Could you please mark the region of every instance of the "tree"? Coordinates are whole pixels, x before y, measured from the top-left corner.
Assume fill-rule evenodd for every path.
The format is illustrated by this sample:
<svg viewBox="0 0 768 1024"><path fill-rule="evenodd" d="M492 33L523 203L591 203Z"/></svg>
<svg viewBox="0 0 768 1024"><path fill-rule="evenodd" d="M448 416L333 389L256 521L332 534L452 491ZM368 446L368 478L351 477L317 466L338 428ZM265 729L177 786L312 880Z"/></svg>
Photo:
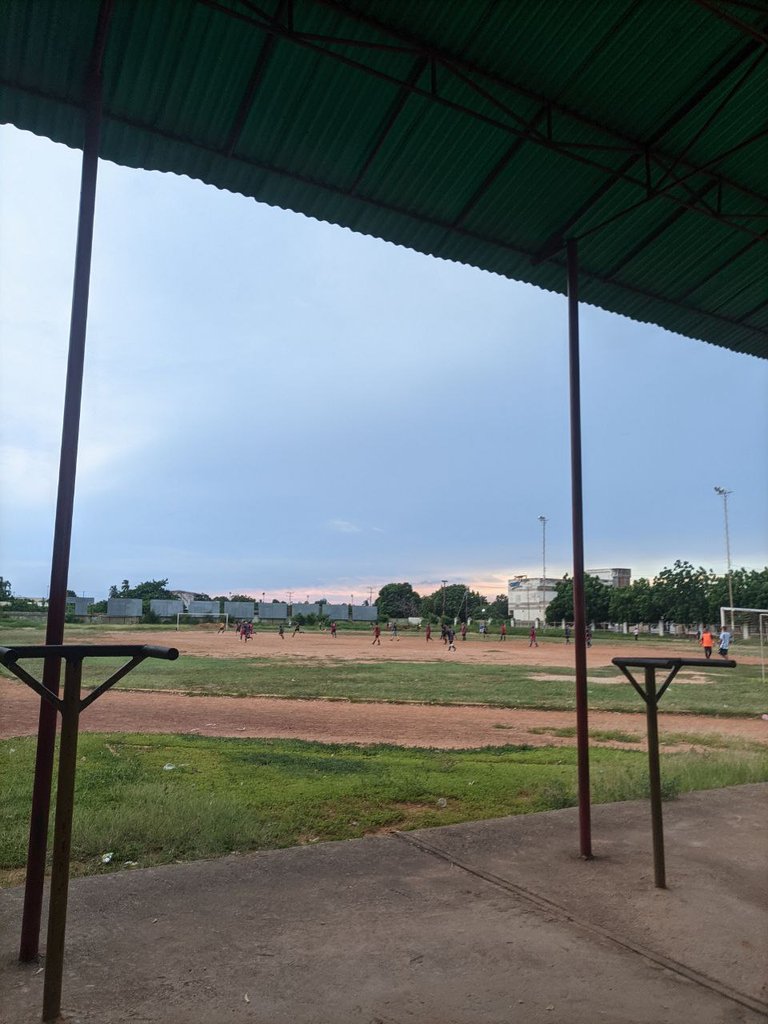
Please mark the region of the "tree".
<svg viewBox="0 0 768 1024"><path fill-rule="evenodd" d="M628 587L612 588L609 597L609 616L611 621L618 622L636 622L641 621L635 612L635 597L632 587Z"/></svg>
<svg viewBox="0 0 768 1024"><path fill-rule="evenodd" d="M670 620L683 624L690 624L702 622L707 618L713 581L712 574L702 567L695 569L689 562L676 560L672 568L665 567L655 579L653 589L656 602L661 618Z"/></svg>
<svg viewBox="0 0 768 1024"><path fill-rule="evenodd" d="M377 605L380 618L385 619L405 618L418 615L421 609L421 596L414 591L410 583L390 583L383 586L378 593Z"/></svg>
<svg viewBox="0 0 768 1024"><path fill-rule="evenodd" d="M9 581L0 576L0 600L10 600L12 596L12 590L10 581Z"/></svg>
<svg viewBox="0 0 768 1024"><path fill-rule="evenodd" d="M487 607L486 615L490 619L497 621L502 621L509 618L509 603L507 594L498 594L495 598Z"/></svg>
<svg viewBox="0 0 768 1024"><path fill-rule="evenodd" d="M168 578L160 580L150 580L140 583L135 587L131 588L128 580L124 579L121 584L120 590L113 584L109 589L109 598L138 598L142 600L142 613L145 618L150 615L150 600L155 599L171 599L175 596L167 588Z"/></svg>
<svg viewBox="0 0 768 1024"><path fill-rule="evenodd" d="M587 622L605 622L609 620L609 605L611 588L602 582L598 577L584 574L585 613ZM574 617L573 604L573 580L566 574L556 587L556 596L546 609L546 620L556 622L562 620L573 621Z"/></svg>
<svg viewBox="0 0 768 1024"><path fill-rule="evenodd" d="M476 618L482 615L482 608L487 605L486 599L477 592L470 590L463 584L455 584L439 589L422 599L422 612L439 619L444 616L446 620L458 619L465 622L468 618Z"/></svg>
<svg viewBox="0 0 768 1024"><path fill-rule="evenodd" d="M661 617L659 596L654 585L648 579L640 578L632 583L631 587L634 611L630 621L651 623L658 621Z"/></svg>
<svg viewBox="0 0 768 1024"><path fill-rule="evenodd" d="M142 582L130 590L125 596L140 598L145 601L153 599L170 599L174 596L167 588L168 578L160 580L150 580Z"/></svg>

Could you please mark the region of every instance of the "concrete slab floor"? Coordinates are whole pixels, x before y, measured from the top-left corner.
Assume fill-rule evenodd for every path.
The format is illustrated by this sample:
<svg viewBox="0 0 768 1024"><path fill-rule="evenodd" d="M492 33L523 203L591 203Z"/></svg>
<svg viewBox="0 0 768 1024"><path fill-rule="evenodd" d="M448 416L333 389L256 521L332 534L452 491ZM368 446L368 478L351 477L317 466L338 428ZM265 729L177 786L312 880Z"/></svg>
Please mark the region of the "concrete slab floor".
<svg viewBox="0 0 768 1024"><path fill-rule="evenodd" d="M84 1024L251 1022L255 1024L516 1024L544 1022L631 1024L765 1022L768 951L768 784L690 794L665 805L668 890L654 890L648 805L640 801L593 808L595 861L579 860L576 809L114 874L74 881L71 886L63 1001L67 1020ZM15 962L23 890L4 891L0 919L0 1022L27 1024L40 1019L43 973Z"/></svg>

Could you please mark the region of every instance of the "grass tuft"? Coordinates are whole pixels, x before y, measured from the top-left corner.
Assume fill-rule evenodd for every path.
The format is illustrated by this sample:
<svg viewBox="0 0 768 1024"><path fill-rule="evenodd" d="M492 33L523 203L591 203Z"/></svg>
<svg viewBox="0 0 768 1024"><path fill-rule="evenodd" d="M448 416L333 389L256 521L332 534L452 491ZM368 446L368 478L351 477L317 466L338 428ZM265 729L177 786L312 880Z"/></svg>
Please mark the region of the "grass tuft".
<svg viewBox="0 0 768 1024"><path fill-rule="evenodd" d="M479 750L423 750L382 745L360 746L277 740L252 740L181 736L83 734L80 740L72 857L74 875L111 872L130 862L143 866L321 841L354 838L391 829L411 829L568 807L576 803L576 751L572 748L491 747ZM0 782L4 797L0 813L0 882L16 884L25 853L35 745L31 738L0 741ZM684 791L768 780L768 750L761 748L670 753L662 759L663 792L668 799ZM594 802L643 798L648 794L646 758L641 751L594 748L590 759ZM101 862L104 853L113 854L110 863Z"/></svg>

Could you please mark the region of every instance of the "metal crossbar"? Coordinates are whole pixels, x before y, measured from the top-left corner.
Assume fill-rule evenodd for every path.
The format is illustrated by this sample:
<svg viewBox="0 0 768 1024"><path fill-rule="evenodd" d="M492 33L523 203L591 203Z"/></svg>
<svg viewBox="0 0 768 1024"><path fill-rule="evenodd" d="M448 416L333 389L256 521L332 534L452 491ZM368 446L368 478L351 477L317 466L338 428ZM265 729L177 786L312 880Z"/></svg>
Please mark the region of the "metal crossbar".
<svg viewBox="0 0 768 1024"><path fill-rule="evenodd" d="M658 725L658 702L681 669L691 667L702 669L728 669L737 667L735 661L726 659L713 662L707 659L675 658L613 658L612 662L628 680L646 704L647 736L655 886L659 888L666 888L660 767ZM644 671L644 687L637 681L629 669L641 667ZM666 670L668 674L660 688L656 688L656 669Z"/></svg>
<svg viewBox="0 0 768 1024"><path fill-rule="evenodd" d="M100 696L147 658L174 660L178 658L178 649L145 645L44 645L38 646L0 647L0 663L60 712L62 717L50 894L43 1002L43 1021L56 1021L60 1016L70 859L79 720L80 714ZM25 659L62 660L65 664L65 681L63 698L58 696L17 663ZM81 700L82 662L88 658L128 657L128 661Z"/></svg>

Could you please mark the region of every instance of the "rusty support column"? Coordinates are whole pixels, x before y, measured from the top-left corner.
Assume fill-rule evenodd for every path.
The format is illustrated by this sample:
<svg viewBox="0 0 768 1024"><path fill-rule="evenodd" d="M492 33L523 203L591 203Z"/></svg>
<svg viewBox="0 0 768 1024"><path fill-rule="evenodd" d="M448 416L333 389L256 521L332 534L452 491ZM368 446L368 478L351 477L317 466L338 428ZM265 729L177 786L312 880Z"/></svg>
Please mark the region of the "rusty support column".
<svg viewBox="0 0 768 1024"><path fill-rule="evenodd" d="M579 343L578 256L576 239L569 239L566 246L569 343L570 416L572 499L574 638L576 705L578 789L580 855L586 859L592 858L587 685L586 626L584 586L584 564L581 429Z"/></svg>
<svg viewBox="0 0 768 1024"><path fill-rule="evenodd" d="M647 665L644 670L645 676L645 684L649 778L655 887L666 888L662 801L659 748L658 721L658 705L655 678L655 668Z"/></svg>
<svg viewBox="0 0 768 1024"><path fill-rule="evenodd" d="M73 513L89 289L102 100L102 64L112 0L104 0L101 6L87 93L79 211L69 341L68 359L46 635L46 645L61 645L63 641ZM47 701L41 700L28 846L25 891L19 957L22 962L34 960L38 956L56 725L56 708ZM60 658L46 658L42 682L54 695L59 692Z"/></svg>
<svg viewBox="0 0 768 1024"><path fill-rule="evenodd" d="M56 1021L60 1018L68 893L76 766L79 724L82 658L73 658L66 661L59 758L59 763L53 848L43 999L43 1022Z"/></svg>

